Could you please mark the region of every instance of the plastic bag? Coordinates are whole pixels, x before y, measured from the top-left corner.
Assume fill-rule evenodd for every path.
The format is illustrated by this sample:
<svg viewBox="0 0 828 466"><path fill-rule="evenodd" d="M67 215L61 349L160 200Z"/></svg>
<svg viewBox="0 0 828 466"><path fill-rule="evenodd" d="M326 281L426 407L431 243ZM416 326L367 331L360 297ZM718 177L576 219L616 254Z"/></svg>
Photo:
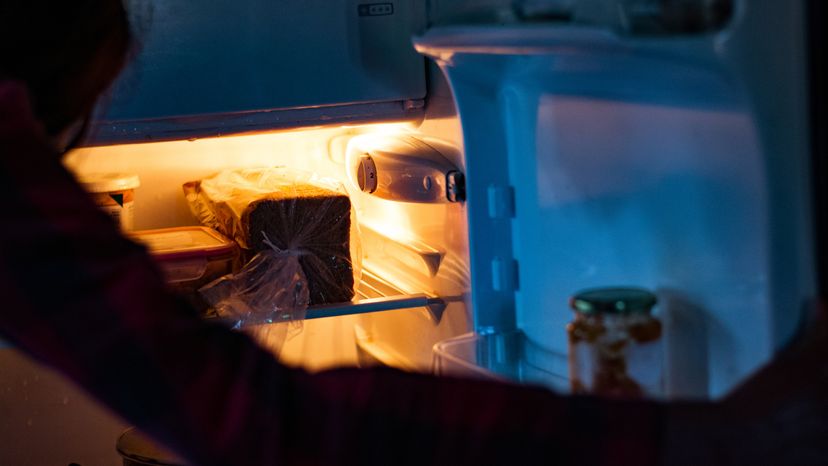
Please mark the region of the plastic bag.
<svg viewBox="0 0 828 466"><path fill-rule="evenodd" d="M260 252L237 273L226 275L202 287L199 292L212 306L219 316L234 318L236 322L235 327L239 328L244 325L253 325L286 322L302 319L309 303L307 280L298 260L299 254L293 251L281 251L275 248Z"/></svg>
<svg viewBox="0 0 828 466"><path fill-rule="evenodd" d="M199 290L202 296L213 308L219 317L231 321L233 328L248 331L264 346L277 355L290 330L299 330L309 302L309 290L306 277L299 262L300 251L281 250L265 238L272 248L256 254L238 273L224 276L206 285Z"/></svg>
<svg viewBox="0 0 828 466"><path fill-rule="evenodd" d="M308 305L325 304L350 301L354 294L354 283L358 281L359 245L353 209L343 187L335 181L281 167L273 168L229 170L210 178L185 184L184 191L192 212L202 224L209 226L234 239L243 249L243 260L251 259L238 274L217 280L202 289L203 296L217 311L221 317L234 319L239 328L301 319Z"/></svg>

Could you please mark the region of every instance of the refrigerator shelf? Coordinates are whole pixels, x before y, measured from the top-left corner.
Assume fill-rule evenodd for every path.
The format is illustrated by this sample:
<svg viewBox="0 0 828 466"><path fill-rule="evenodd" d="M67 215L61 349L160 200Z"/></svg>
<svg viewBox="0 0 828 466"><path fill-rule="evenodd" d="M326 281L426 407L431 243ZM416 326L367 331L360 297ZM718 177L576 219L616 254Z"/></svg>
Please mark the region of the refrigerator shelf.
<svg viewBox="0 0 828 466"><path fill-rule="evenodd" d="M304 320L324 318L408 309L415 310L424 308L428 310L431 317L438 324L446 307L446 302L441 298L425 293L406 293L393 284L368 270L363 269L361 280L357 288L356 295L352 301L348 302L311 306L307 310ZM236 325L234 319L218 317L213 317L214 320L232 326Z"/></svg>
<svg viewBox="0 0 828 466"><path fill-rule="evenodd" d="M346 315L361 314L406 309L413 309L425 307L430 309L434 308L442 310L445 306L444 302L439 298L432 297L423 293L418 294L391 296L378 298L360 299L350 302L316 306L308 308L305 319L312 319L334 317Z"/></svg>

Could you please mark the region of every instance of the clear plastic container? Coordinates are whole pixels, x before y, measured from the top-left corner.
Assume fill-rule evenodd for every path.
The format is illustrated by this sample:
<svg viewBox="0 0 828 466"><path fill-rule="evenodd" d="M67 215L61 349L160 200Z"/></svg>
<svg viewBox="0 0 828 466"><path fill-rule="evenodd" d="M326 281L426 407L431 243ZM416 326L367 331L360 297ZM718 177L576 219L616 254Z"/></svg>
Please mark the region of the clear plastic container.
<svg viewBox="0 0 828 466"><path fill-rule="evenodd" d="M233 272L235 260L238 255L236 243L214 230L203 226L192 226L163 229L137 231L130 234L132 238L148 247L150 253L163 270L167 282L174 292L178 293L201 311L206 311L207 306L197 291L204 285L220 277Z"/></svg>
<svg viewBox="0 0 828 466"><path fill-rule="evenodd" d="M661 341L662 327L660 321L650 314L657 298L646 290L634 288L598 288L580 292L570 299L570 305L575 312L574 320L567 326L569 345L569 372L572 392L627 398L662 395L662 346Z"/></svg>
<svg viewBox="0 0 828 466"><path fill-rule="evenodd" d="M560 392L566 392L569 388L567 377L567 355L546 349L529 340L524 333L518 330L499 333L470 333L437 343L433 348L433 372L438 375L511 381L526 384L544 386Z"/></svg>

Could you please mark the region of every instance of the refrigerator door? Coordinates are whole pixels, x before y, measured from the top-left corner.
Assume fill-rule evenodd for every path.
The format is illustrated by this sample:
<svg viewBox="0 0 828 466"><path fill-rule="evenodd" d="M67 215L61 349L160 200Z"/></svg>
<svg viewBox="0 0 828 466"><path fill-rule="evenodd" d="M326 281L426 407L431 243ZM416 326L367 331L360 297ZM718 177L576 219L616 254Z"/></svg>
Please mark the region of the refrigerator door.
<svg viewBox="0 0 828 466"><path fill-rule="evenodd" d="M209 0L198 2L173 0L146 5L142 2L128 2L138 51L100 109L90 143L96 145L135 141L181 139L283 127L315 126L321 123L421 118L425 86L425 61L413 48L409 38L425 24L425 2L414 0L283 0L279 2L259 0Z"/></svg>
<svg viewBox="0 0 828 466"><path fill-rule="evenodd" d="M729 28L719 33L673 37L624 37L602 29L544 24L503 27L461 27L433 29L417 40L418 50L436 59L451 81L463 127L467 176L472 294L475 328L480 335L521 329L529 340L559 355L567 352L565 326L572 318L566 299L577 291L590 287L641 286L657 292L666 329L667 396L721 396L763 363L795 333L804 304L816 295L810 190L810 160L803 2L754 1L738 3L738 12Z"/></svg>

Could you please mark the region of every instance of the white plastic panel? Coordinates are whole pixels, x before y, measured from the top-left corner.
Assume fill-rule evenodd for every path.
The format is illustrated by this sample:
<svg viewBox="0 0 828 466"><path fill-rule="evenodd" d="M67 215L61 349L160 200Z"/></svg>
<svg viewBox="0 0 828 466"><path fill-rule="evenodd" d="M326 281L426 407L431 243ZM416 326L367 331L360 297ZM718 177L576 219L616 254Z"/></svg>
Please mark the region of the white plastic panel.
<svg viewBox="0 0 828 466"><path fill-rule="evenodd" d="M409 0L281 0L277 2L258 0L209 0L196 3L180 0L155 1L140 44L140 52L122 78L120 91L109 107L108 118L132 119L257 110L300 106L423 98L425 94L423 61L412 48L408 37L423 25L425 12L421 2ZM385 2L391 6L391 14L361 16L359 5Z"/></svg>
<svg viewBox="0 0 828 466"><path fill-rule="evenodd" d="M657 291L663 303L658 309L666 320L674 313L702 312L706 323L702 329L675 325L669 333L689 334L693 347L675 348L672 371L685 374L692 368L706 367L710 374L694 373L692 380L707 380L717 391L734 383L742 368L758 366L771 353L768 248L765 175L750 116L740 112L659 106L647 104L543 95L537 104L536 134L513 142L517 152L536 156L512 158L512 173L519 221L514 222L514 248L521 272L521 285L517 295L518 325L531 339L557 351L566 352L565 324L573 318L567 304L568 297L582 288L618 285L642 286ZM512 121L521 115L508 114Z"/></svg>
<svg viewBox="0 0 828 466"><path fill-rule="evenodd" d="M437 59L449 76L462 120L466 150L473 310L477 331L522 329L529 339L555 352L565 351L565 325L571 318L566 299L580 289L594 286L637 285L655 290L660 300L658 310L666 324L667 396L721 396L771 356L774 350L788 341L798 325L803 305L815 295L811 230L806 87L801 2L739 1L734 25L718 35L675 38L625 38L603 31L551 25L435 28L416 42L420 51Z"/></svg>

